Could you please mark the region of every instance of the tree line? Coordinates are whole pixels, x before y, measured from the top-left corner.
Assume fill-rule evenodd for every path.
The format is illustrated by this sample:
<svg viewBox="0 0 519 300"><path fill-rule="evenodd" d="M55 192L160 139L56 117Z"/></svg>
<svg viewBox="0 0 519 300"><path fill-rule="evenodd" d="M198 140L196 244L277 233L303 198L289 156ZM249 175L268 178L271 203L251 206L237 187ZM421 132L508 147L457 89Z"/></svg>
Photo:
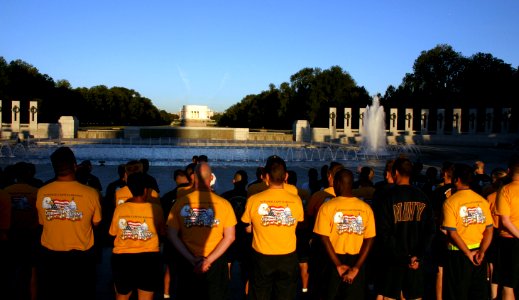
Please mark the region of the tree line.
<svg viewBox="0 0 519 300"><path fill-rule="evenodd" d="M14 60L8 63L4 58L0 56L0 100L3 100L2 120L7 121L11 120L11 100L20 100L20 118L21 123L27 123L29 118L29 101L38 101L38 122L47 123L56 123L61 116L76 116L82 126L95 125L159 125L170 124L175 116L154 106L151 100L142 96L134 90L123 87L113 87L109 88L103 85L95 86L90 88L82 87L73 89L67 80L54 81L49 75L40 73L37 68L21 60Z"/></svg>
<svg viewBox="0 0 519 300"><path fill-rule="evenodd" d="M429 108L434 118L436 108L446 108L446 118L451 118L449 108L464 108L464 114L468 113L468 108L475 108L479 110L478 128L482 129L485 108L511 108L519 112L519 74L517 69L490 54L478 53L467 58L448 45L442 44L426 51L422 51L414 63L412 73L405 74L398 88L390 85L381 97L381 103L387 110L392 107L399 108L413 108L417 110L421 108ZM353 107L352 125L355 129L358 125L358 108L365 107L371 103L371 98L363 86L358 86L349 74L336 65L326 70L305 68L290 77L290 82L283 82L277 87L271 83L269 89L258 94L248 95L238 103L232 106L219 116L218 122L219 126L240 127L289 129L295 120L308 120L313 127L328 127L329 118L328 111L329 107L337 107L337 126L342 126L343 112L340 108ZM389 113L386 113L386 122L389 122ZM415 118L414 122L420 122L420 118ZM498 124L498 117L494 121ZM447 128L450 122L446 122Z"/></svg>
<svg viewBox="0 0 519 300"><path fill-rule="evenodd" d="M519 112L519 70L488 53L477 53L469 57L464 56L449 45L442 44L426 51L422 51L414 63L412 73L405 74L399 87L390 85L381 97L381 104L387 109L391 107L416 109L429 108L433 117L437 108L447 108L445 118L452 118L448 114L450 108L461 107L466 115L468 107L479 109L477 122L480 129L484 124L484 109L506 107ZM67 80L54 81L50 76L41 73L33 66L21 60L15 60L8 63L0 56L0 96L4 108L11 107L10 100L22 100L21 111L29 111L28 100L38 100L39 122L56 122L61 115L77 115L81 125L157 125L169 124L178 116L156 108L151 100L128 88L100 86L73 88ZM290 129L295 120L308 120L313 127L327 127L329 120L329 107L337 107L336 121L339 128L343 125L344 113L341 108L353 107L352 128L358 127L358 109L371 104L372 98L363 86L359 86L347 71L338 66L333 66L328 69L305 68L292 75L289 82L283 82L278 86L270 84L268 89L257 94L246 95L241 101L231 106L223 113L215 116L218 126L255 128ZM11 119L10 109L3 109L2 115L4 122ZM20 115L22 122L27 122L29 113ZM514 115L516 124L519 119ZM413 122L420 122L418 117ZM499 123L497 117L494 122Z"/></svg>

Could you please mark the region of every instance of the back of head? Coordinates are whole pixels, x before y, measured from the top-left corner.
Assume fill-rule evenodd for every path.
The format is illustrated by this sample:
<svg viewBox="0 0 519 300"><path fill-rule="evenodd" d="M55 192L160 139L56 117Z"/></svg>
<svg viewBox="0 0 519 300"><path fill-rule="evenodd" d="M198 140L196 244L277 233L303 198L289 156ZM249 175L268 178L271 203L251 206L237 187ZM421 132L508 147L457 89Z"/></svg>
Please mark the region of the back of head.
<svg viewBox="0 0 519 300"><path fill-rule="evenodd" d="M508 165L509 170L510 174L511 177L518 176L519 176L519 154L514 154L510 159Z"/></svg>
<svg viewBox="0 0 519 300"><path fill-rule="evenodd" d="M143 165L140 161L134 160L130 161L125 165L125 171L128 176L135 173L143 173Z"/></svg>
<svg viewBox="0 0 519 300"><path fill-rule="evenodd" d="M133 196L143 196L145 193L146 183L146 179L145 174L141 172L136 172L138 173L133 173L128 176L127 180L127 184L129 189Z"/></svg>
<svg viewBox="0 0 519 300"><path fill-rule="evenodd" d="M350 196L351 194L352 189L353 185L353 174L350 170L346 169L342 169L338 170L334 176L333 182L333 186L336 194L338 196Z"/></svg>
<svg viewBox="0 0 519 300"><path fill-rule="evenodd" d="M257 180L261 180L264 175L265 175L265 171L264 167L258 167L256 170L256 176Z"/></svg>
<svg viewBox="0 0 519 300"><path fill-rule="evenodd" d="M117 172L119 176L119 178L123 178L125 174L126 170L125 171L126 164L119 164L117 170Z"/></svg>
<svg viewBox="0 0 519 300"><path fill-rule="evenodd" d="M454 163L453 163L449 161L445 161L442 166L442 173L449 178L452 178L454 169Z"/></svg>
<svg viewBox="0 0 519 300"><path fill-rule="evenodd" d="M297 184L297 174L296 172L292 170L288 170L287 173L288 174L287 183L296 186Z"/></svg>
<svg viewBox="0 0 519 300"><path fill-rule="evenodd" d="M397 171L398 171L399 175L403 177L411 177L413 173L413 165L409 159L401 157L396 159L393 165L392 170L392 175L395 176Z"/></svg>
<svg viewBox="0 0 519 300"><path fill-rule="evenodd" d="M74 174L76 165L76 159L74 154L72 150L68 147L63 146L59 148L52 153L50 157L53 168L56 176L66 176Z"/></svg>
<svg viewBox="0 0 519 300"><path fill-rule="evenodd" d="M464 185L469 185L472 183L474 174L473 172L473 168L470 166L466 164L461 164L459 163L454 165L453 180L454 182L458 181L460 182Z"/></svg>
<svg viewBox="0 0 519 300"><path fill-rule="evenodd" d="M14 165L15 174L17 182L21 183L22 182L28 182L32 177L30 168L28 163L24 162L19 162Z"/></svg>
<svg viewBox="0 0 519 300"><path fill-rule="evenodd" d="M286 164L284 160L280 157L275 155L268 158L266 163L265 170L266 172L269 176L271 182L275 184L281 184L285 181L286 173Z"/></svg>
<svg viewBox="0 0 519 300"><path fill-rule="evenodd" d="M234 175L233 182L234 180L234 185L244 187L247 185L248 181L248 176L245 170L238 170Z"/></svg>
<svg viewBox="0 0 519 300"><path fill-rule="evenodd" d="M197 163L191 163L187 165L185 169L185 172L189 180L191 181L191 176L194 174Z"/></svg>
<svg viewBox="0 0 519 300"><path fill-rule="evenodd" d="M173 178L176 182L177 181L179 177L185 177L187 180L187 175L184 170L179 169L175 169L177 170L174 170L173 174Z"/></svg>
<svg viewBox="0 0 519 300"><path fill-rule="evenodd" d="M198 163L203 162L209 163L208 162L208 157L205 155L200 155L198 158Z"/></svg>
<svg viewBox="0 0 519 300"><path fill-rule="evenodd" d="M147 173L149 169L149 164L150 166L149 160L145 158L142 158L138 161L141 162L142 166L142 172Z"/></svg>
<svg viewBox="0 0 519 300"><path fill-rule="evenodd" d="M342 164L334 162L334 163L331 164L329 169L328 170L328 175L333 179L336 173L341 170L345 168L344 167Z"/></svg>
<svg viewBox="0 0 519 300"><path fill-rule="evenodd" d="M198 187L204 186L205 187L210 188L210 184L212 177L212 171L209 165L205 162L201 162L196 166L195 171L195 177L197 178L198 182Z"/></svg>

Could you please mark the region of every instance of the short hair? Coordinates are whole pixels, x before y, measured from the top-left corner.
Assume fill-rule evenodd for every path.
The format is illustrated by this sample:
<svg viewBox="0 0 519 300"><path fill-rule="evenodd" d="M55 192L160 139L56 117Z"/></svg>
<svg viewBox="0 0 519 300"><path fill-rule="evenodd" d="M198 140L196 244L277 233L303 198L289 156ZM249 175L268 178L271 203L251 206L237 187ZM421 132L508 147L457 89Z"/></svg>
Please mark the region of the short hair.
<svg viewBox="0 0 519 300"><path fill-rule="evenodd" d="M142 158L139 160L142 164L143 170L141 171L145 173L148 172L150 164L149 160L145 158Z"/></svg>
<svg viewBox="0 0 519 300"><path fill-rule="evenodd" d="M234 184L238 184L245 185L248 183L248 175L245 170L238 170L235 174L233 180L234 178Z"/></svg>
<svg viewBox="0 0 519 300"><path fill-rule="evenodd" d="M143 172L136 172L138 173L133 173L128 176L127 180L127 184L129 189L133 196L143 196L145 192L146 184L146 178Z"/></svg>
<svg viewBox="0 0 519 300"><path fill-rule="evenodd" d="M205 155L200 155L199 157L198 155L198 160L199 164L201 162L206 162L207 164L208 160L208 157Z"/></svg>
<svg viewBox="0 0 519 300"><path fill-rule="evenodd" d="M125 172L126 172L128 176L135 173L142 173L143 171L143 166L142 162L135 160L131 160L133 161L129 161L125 166Z"/></svg>
<svg viewBox="0 0 519 300"><path fill-rule="evenodd" d="M472 167L466 164L458 163L454 165L453 180L455 183L458 179L462 184L466 185L470 185L472 183L474 174L473 171L474 171Z"/></svg>
<svg viewBox="0 0 519 300"><path fill-rule="evenodd" d="M212 174L211 169L208 163L202 161L202 162L196 165L195 170L195 176L200 180L204 182L206 182L208 179L209 181Z"/></svg>
<svg viewBox="0 0 519 300"><path fill-rule="evenodd" d="M442 172L446 174L450 177L452 178L454 170L454 163L453 163L449 161L445 161L442 166Z"/></svg>
<svg viewBox="0 0 519 300"><path fill-rule="evenodd" d="M177 180L178 177L186 177L186 178L188 177L185 171L180 169L176 169L175 171L174 169L173 175L173 179L176 180Z"/></svg>
<svg viewBox="0 0 519 300"><path fill-rule="evenodd" d="M328 175L334 178L335 174L339 171L345 168L344 167L342 164L336 162L332 162L330 165L330 168L328 170Z"/></svg>
<svg viewBox="0 0 519 300"><path fill-rule="evenodd" d="M195 169L197 165L196 163L191 163L187 165L185 169L185 172L189 180L190 180L190 176L195 172Z"/></svg>
<svg viewBox="0 0 519 300"><path fill-rule="evenodd" d="M76 161L75 155L69 147L63 146L53 152L50 157L53 168L56 176L66 176L75 173Z"/></svg>
<svg viewBox="0 0 519 300"><path fill-rule="evenodd" d="M344 195L346 191L350 194L353 186L353 176L354 178L353 172L347 169L343 168L343 169L338 170L334 176L333 185L335 191L337 196Z"/></svg>
<svg viewBox="0 0 519 300"><path fill-rule="evenodd" d="M286 164L284 160L280 157L275 155L268 157L265 167L266 172L269 176L271 181L276 184L280 184L284 182L286 175Z"/></svg>
<svg viewBox="0 0 519 300"><path fill-rule="evenodd" d="M256 169L256 177L258 180L265 176L265 168L261 166Z"/></svg>
<svg viewBox="0 0 519 300"><path fill-rule="evenodd" d="M400 157L395 160L395 161L392 167L392 176L396 175L397 170L401 176L407 177L411 177L411 176L413 172L413 165L409 159L407 158Z"/></svg>
<svg viewBox="0 0 519 300"><path fill-rule="evenodd" d="M508 163L508 167L511 174L511 176L513 176L517 174L519 174L519 154L516 154L512 155Z"/></svg>

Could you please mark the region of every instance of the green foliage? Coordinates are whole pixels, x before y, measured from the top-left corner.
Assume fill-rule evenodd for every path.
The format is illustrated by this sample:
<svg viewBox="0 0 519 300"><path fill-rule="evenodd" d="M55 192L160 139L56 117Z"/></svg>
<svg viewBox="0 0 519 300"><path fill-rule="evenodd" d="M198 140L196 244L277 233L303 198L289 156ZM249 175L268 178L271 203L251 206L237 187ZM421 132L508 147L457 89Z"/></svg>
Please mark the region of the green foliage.
<svg viewBox="0 0 519 300"><path fill-rule="evenodd" d="M69 115L76 116L82 125L159 125L170 124L173 119L171 115L164 111L160 111L155 107L150 99L143 97L136 91L122 87L115 87L109 88L103 85L87 88L83 87L74 89L67 80L60 80L56 82L46 74L41 74L35 67L21 60L15 60L8 64L4 58L0 56L0 99L4 100L3 107L10 107L10 100L21 100L21 111L28 111L28 100L38 100L39 122L44 122L52 123L57 122L60 116ZM9 109L3 109L3 120L10 120L11 114ZM28 114L21 114L21 122L28 122Z"/></svg>

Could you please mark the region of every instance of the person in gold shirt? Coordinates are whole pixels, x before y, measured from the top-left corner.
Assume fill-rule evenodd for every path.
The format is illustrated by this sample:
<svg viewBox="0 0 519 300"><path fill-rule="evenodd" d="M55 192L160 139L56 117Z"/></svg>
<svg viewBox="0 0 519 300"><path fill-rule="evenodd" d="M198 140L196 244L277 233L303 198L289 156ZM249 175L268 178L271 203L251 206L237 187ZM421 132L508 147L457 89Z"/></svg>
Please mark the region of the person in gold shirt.
<svg viewBox="0 0 519 300"><path fill-rule="evenodd" d="M373 211L367 203L353 196L352 192L353 174L350 170L342 169L334 175L334 187L337 197L323 204L319 210L314 228L314 232L320 236L329 258L326 264L325 280L327 284L323 286L322 299L364 299L364 270L363 265L372 246L375 235L375 224Z"/></svg>
<svg viewBox="0 0 519 300"><path fill-rule="evenodd" d="M503 299L513 299L519 297L519 200L519 156L515 155L510 159L508 167L512 182L502 187L498 194L496 209L496 214L499 216L502 226L500 233L499 254L503 262L499 271L500 283L503 287Z"/></svg>
<svg viewBox="0 0 519 300"><path fill-rule="evenodd" d="M96 269L95 254L93 250L94 242L93 227L98 225L101 220L100 195L98 191L80 183L75 180L76 159L71 149L67 147L60 147L52 153L51 160L56 180L42 187L38 191L36 201L39 222L43 227L41 238L42 251L39 264L41 277L39 275L40 288L38 292L42 299L95 299Z"/></svg>
<svg viewBox="0 0 519 300"><path fill-rule="evenodd" d="M195 166L194 191L178 199L173 206L168 217L167 226L168 237L181 256L178 263L178 299L226 299L229 293L228 288L229 279L227 261L224 254L235 239L235 227L237 223L232 206L228 201L212 192L210 186L212 176L211 167L207 163L203 162Z"/></svg>
<svg viewBox="0 0 519 300"><path fill-rule="evenodd" d="M165 235L165 226L162 208L158 205L146 201L147 190L145 173L134 173L127 177L127 185L134 196L116 208L114 214L110 228L109 233L115 237L112 260L112 270L117 297L119 300L129 299L133 290L137 288L139 300L153 300L154 291L160 287L162 275L159 242L159 236Z"/></svg>
<svg viewBox="0 0 519 300"><path fill-rule="evenodd" d="M251 299L294 299L296 295L299 270L296 248L296 224L303 221L304 215L301 199L297 195L286 190L283 185L287 177L286 163L279 156L273 156L268 159L265 167L266 171L266 179L269 189L251 196L248 200L241 219L244 223L251 224L249 228L253 234L252 274L249 295Z"/></svg>
<svg viewBox="0 0 519 300"><path fill-rule="evenodd" d="M449 249L443 269L443 284L442 295L443 299L488 299L489 291L489 284L487 280L487 264L485 254L491 242L493 230L493 223L488 201L469 188L473 178L473 172L471 167L465 164L458 164L454 165L453 181L457 191L443 203L443 219L442 228L447 231Z"/></svg>
<svg viewBox="0 0 519 300"><path fill-rule="evenodd" d="M115 206L119 205L125 202L125 201L133 196L128 186L124 186L116 190L115 195ZM139 161L134 160L127 163L125 167L125 175L124 180L126 181L129 175L136 173L143 173L143 164ZM155 189L148 185L147 193L146 197L148 202L153 203L160 205L160 195ZM149 184L149 180L145 180L145 184Z"/></svg>

